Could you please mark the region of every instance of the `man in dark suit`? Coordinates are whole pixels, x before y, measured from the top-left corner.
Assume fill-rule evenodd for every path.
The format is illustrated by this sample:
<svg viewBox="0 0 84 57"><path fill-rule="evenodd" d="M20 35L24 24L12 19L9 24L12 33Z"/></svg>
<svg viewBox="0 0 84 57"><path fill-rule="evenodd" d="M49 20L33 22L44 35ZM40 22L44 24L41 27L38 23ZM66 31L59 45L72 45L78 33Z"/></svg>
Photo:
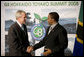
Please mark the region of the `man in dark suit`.
<svg viewBox="0 0 84 57"><path fill-rule="evenodd" d="M44 51L45 52L41 55L46 56L64 56L64 49L66 49L68 45L68 41L67 34L66 30L58 23L59 19L59 17L58 13L54 12L50 12L52 13L49 13L48 18L48 20L47 20L50 26L51 27L48 27L46 35L44 39L38 43L33 46L34 47L30 46L31 47L27 50L30 52L37 49L43 47L41 46L45 46Z"/></svg>
<svg viewBox="0 0 84 57"><path fill-rule="evenodd" d="M8 32L8 35L9 39L8 37L9 42L8 40L9 44L9 56L31 56L31 54L27 52L27 49L29 45L28 37L27 30L25 23L26 19L26 13L23 11L22 10L18 10L16 13L16 22L12 25L11 26Z"/></svg>

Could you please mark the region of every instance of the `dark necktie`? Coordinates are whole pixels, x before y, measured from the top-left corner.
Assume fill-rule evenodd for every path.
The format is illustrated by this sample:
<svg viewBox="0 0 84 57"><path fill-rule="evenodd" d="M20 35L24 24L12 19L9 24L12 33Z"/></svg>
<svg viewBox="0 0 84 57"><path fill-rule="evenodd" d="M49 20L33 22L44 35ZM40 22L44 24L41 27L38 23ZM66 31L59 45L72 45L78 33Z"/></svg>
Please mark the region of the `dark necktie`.
<svg viewBox="0 0 84 57"><path fill-rule="evenodd" d="M24 32L24 25L21 26L23 27L21 27Z"/></svg>

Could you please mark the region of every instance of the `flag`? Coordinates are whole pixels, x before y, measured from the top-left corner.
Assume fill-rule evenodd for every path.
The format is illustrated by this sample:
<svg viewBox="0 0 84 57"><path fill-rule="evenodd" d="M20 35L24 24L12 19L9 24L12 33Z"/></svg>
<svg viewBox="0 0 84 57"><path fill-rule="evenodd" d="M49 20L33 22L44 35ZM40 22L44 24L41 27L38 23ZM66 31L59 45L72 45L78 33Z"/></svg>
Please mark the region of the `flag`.
<svg viewBox="0 0 84 57"><path fill-rule="evenodd" d="M81 1L81 5L80 9L79 16L78 24L76 34L75 43L73 51L73 56L83 56L83 1Z"/></svg>

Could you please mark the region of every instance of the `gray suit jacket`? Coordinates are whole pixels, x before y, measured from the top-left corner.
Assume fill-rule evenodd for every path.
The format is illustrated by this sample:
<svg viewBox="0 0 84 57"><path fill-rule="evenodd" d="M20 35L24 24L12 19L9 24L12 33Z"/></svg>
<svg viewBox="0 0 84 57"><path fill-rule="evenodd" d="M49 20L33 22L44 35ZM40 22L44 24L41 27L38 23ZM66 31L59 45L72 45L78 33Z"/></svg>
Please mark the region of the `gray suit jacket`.
<svg viewBox="0 0 84 57"><path fill-rule="evenodd" d="M9 55L12 56L27 56L31 55L26 52L27 46L29 46L28 36L27 31L27 29L25 25L24 26L24 30L25 28L24 32L17 23L16 21L10 28L8 32L8 37L9 51Z"/></svg>

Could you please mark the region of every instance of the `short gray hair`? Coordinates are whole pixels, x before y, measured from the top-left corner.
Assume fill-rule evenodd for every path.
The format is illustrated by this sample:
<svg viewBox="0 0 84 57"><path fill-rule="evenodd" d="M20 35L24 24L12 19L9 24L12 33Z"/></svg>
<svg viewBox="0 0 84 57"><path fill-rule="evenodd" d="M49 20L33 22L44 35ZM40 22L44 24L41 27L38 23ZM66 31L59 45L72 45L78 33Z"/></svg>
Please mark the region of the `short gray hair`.
<svg viewBox="0 0 84 57"><path fill-rule="evenodd" d="M26 12L22 10L19 10L17 11L15 17L16 15L16 20L17 18L23 16L20 14L25 13L26 15Z"/></svg>

